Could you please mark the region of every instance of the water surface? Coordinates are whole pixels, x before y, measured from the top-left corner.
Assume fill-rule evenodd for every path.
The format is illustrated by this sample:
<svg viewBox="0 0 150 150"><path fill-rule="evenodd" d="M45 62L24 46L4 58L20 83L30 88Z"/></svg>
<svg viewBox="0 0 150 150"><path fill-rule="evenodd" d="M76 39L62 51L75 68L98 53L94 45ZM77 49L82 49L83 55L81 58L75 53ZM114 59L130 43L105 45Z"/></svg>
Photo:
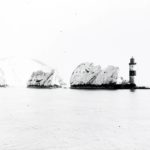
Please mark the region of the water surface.
<svg viewBox="0 0 150 150"><path fill-rule="evenodd" d="M150 90L137 90L134 92L127 90L117 90L113 91L101 90L82 90L60 89L55 89L51 90L15 88L0 88L0 149L3 150L135 150L149 150L150 146Z"/></svg>

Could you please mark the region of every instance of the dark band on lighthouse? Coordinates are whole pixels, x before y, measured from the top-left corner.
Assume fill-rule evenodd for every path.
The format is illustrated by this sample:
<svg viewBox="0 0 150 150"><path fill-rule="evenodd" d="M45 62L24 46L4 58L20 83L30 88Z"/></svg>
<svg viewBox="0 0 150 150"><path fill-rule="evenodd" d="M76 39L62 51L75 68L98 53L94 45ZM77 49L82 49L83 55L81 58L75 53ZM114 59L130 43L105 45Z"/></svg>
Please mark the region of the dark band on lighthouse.
<svg viewBox="0 0 150 150"><path fill-rule="evenodd" d="M136 63L135 64L135 59L133 57L130 59L129 66L129 83L132 85L136 85L135 82L136 71L134 67L135 67Z"/></svg>

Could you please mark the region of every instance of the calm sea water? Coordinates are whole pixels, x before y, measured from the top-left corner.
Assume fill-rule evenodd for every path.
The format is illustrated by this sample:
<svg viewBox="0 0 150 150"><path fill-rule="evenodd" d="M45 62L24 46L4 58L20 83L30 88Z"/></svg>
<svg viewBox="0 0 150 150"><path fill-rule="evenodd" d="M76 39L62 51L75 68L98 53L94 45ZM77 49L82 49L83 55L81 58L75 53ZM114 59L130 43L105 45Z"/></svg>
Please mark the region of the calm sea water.
<svg viewBox="0 0 150 150"><path fill-rule="evenodd" d="M150 90L137 90L133 92L126 90L107 91L103 90L81 90L59 89L48 90L36 89L12 88L1 88L0 91L0 150L149 150L150 146Z"/></svg>

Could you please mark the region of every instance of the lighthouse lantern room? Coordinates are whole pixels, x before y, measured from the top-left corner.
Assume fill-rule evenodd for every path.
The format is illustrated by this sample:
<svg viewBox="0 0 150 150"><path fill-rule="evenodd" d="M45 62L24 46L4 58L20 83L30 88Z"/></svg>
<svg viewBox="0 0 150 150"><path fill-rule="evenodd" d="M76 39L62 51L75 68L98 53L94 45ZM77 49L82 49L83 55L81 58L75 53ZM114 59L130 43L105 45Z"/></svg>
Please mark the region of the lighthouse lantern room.
<svg viewBox="0 0 150 150"><path fill-rule="evenodd" d="M135 68L136 62L135 64L135 59L133 57L130 59L129 68L129 82L131 85L135 85L135 80L136 72L134 66Z"/></svg>

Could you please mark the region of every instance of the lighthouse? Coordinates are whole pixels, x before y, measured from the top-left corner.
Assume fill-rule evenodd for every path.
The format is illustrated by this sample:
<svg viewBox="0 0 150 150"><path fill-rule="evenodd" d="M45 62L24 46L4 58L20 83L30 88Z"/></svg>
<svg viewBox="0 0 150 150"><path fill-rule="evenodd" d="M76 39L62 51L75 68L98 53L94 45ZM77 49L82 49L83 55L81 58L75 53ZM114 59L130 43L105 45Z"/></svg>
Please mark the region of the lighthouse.
<svg viewBox="0 0 150 150"><path fill-rule="evenodd" d="M130 59L129 66L129 82L130 84L135 86L136 84L135 85L135 80L136 72L134 66L135 68L136 62L135 64L135 59L133 57Z"/></svg>

